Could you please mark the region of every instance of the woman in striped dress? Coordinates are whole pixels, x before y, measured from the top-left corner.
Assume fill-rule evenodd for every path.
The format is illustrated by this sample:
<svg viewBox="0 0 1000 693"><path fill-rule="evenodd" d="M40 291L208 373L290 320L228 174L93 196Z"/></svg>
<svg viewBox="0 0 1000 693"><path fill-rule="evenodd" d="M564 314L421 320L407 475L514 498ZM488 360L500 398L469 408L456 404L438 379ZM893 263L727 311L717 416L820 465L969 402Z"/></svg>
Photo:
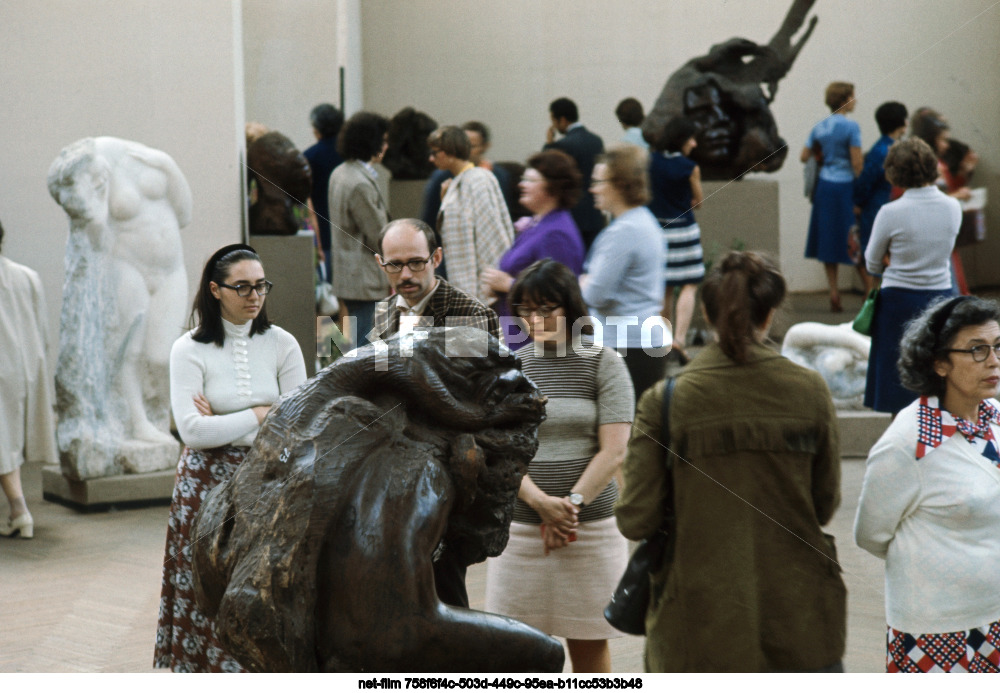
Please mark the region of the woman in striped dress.
<svg viewBox="0 0 1000 693"><path fill-rule="evenodd" d="M622 357L610 348L598 346L580 334L591 329L576 277L569 268L548 258L532 264L520 274L510 292L511 307L523 320L533 343L516 351L524 371L547 397L546 420L538 430L539 448L522 482L505 553L487 563L485 610L513 617L550 634L566 638L574 672L610 672L610 658L607 639L621 635L603 619L603 609L625 567L628 555L627 543L614 524L613 507L619 489L614 479L624 457L634 411L633 385Z"/></svg>
<svg viewBox="0 0 1000 693"><path fill-rule="evenodd" d="M648 206L663 228L664 242L667 255L665 270L666 285L662 315L667 321L673 321L674 333L673 351L683 366L689 359L684 349L688 330L693 316L698 284L704 279L705 272L699 227L692 211L699 207L703 198L700 169L688 156L697 145L695 137L698 127L694 122L684 116L677 116L668 121L650 158L650 183L652 198ZM680 286L676 309L676 321L673 315L674 291Z"/></svg>

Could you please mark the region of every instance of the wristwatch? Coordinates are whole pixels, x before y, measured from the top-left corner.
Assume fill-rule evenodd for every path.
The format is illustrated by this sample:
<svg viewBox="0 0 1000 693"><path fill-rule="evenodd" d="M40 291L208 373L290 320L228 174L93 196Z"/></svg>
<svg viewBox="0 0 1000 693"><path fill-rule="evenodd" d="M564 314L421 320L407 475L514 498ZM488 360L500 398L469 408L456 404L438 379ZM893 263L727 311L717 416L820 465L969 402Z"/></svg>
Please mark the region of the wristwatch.
<svg viewBox="0 0 1000 693"><path fill-rule="evenodd" d="M570 503L576 506L580 510L584 509L585 505L582 494L573 492L569 494L568 499Z"/></svg>

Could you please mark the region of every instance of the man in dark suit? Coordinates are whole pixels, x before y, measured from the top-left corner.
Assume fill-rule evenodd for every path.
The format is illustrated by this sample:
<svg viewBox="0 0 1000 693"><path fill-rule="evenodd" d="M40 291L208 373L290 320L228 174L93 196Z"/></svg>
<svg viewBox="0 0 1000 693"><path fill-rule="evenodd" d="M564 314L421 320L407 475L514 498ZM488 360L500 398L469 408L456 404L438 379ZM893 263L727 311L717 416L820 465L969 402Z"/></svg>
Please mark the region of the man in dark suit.
<svg viewBox="0 0 1000 693"><path fill-rule="evenodd" d="M380 235L376 257L396 295L378 303L375 310L374 327L369 334L369 341L375 343L402 331L406 332L423 327L464 326L477 327L501 339L498 317L495 312L474 298L450 285L433 273L442 260L442 248L436 243L436 234L430 226L418 219L400 219L386 225ZM436 590L441 601L450 605L468 608L469 604L465 581L467 566L445 545L433 564ZM484 339L483 356L488 352Z"/></svg>
<svg viewBox="0 0 1000 693"><path fill-rule="evenodd" d="M580 123L576 104L570 99L563 97L555 100L549 106L550 116L552 123L548 130L544 149L556 148L570 155L576 162L582 178L582 193L578 202L571 213L580 231L585 244L589 248L596 236L605 225L603 214L594 207L594 199L589 189L596 158L604 151L603 139L589 131ZM560 139L556 139L556 133L563 135Z"/></svg>

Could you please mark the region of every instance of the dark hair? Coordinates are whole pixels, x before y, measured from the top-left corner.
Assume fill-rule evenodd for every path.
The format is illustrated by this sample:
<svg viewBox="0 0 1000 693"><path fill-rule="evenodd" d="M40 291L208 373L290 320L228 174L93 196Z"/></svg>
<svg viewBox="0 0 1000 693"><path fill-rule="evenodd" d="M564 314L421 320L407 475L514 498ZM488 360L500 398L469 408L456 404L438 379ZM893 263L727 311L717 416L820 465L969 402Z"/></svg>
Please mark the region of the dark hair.
<svg viewBox="0 0 1000 693"><path fill-rule="evenodd" d="M579 118L578 110L576 104L568 98L564 97L560 97L551 102L549 106L549 111L551 116L557 119L564 118L571 123L575 123Z"/></svg>
<svg viewBox="0 0 1000 693"><path fill-rule="evenodd" d="M336 138L339 133L344 123L344 116L342 112L331 104L327 103L323 103L314 107L310 113L310 122L312 126L319 134L322 139Z"/></svg>
<svg viewBox="0 0 1000 693"><path fill-rule="evenodd" d="M422 220L414 218L404 218L391 221L380 232L378 239L378 251L380 255L383 253L383 241L388 232L394 228L403 225L412 227L424 234L427 241L428 249L432 254L440 245L435 230Z"/></svg>
<svg viewBox="0 0 1000 693"><path fill-rule="evenodd" d="M471 149L471 142L463 129L456 126L446 126L437 129L428 136L428 147L439 149L449 155L464 161L469 160Z"/></svg>
<svg viewBox="0 0 1000 693"><path fill-rule="evenodd" d="M937 153L937 140L940 134L950 129L946 120L936 111L928 107L922 107L916 111L911 119L911 134L927 143L935 154Z"/></svg>
<svg viewBox="0 0 1000 693"><path fill-rule="evenodd" d="M471 131L479 133L482 139L483 145L490 144L490 132L487 126L483 123L479 121L468 121L461 126L462 131Z"/></svg>
<svg viewBox="0 0 1000 693"><path fill-rule="evenodd" d="M209 285L212 281L218 284L225 282L232 266L241 261L248 260L260 261L258 254L251 246L243 244L232 244L217 250L210 258L204 267L193 304L189 326L194 327L193 340L202 343L213 343L220 347L224 344L225 334L222 322L220 301L213 296ZM250 337L266 332L272 325L266 315L266 301L251 324Z"/></svg>
<svg viewBox="0 0 1000 693"><path fill-rule="evenodd" d="M376 113L361 111L351 116L340 131L337 143L338 152L347 160L369 161L381 152L389 126L389 121L384 117Z"/></svg>
<svg viewBox="0 0 1000 693"><path fill-rule="evenodd" d="M648 169L648 155L646 151L634 145L618 145L608 150L598 158L597 162L606 164L609 184L619 193L626 204L633 207L646 204L651 198L649 190Z"/></svg>
<svg viewBox="0 0 1000 693"><path fill-rule="evenodd" d="M629 97L620 101L615 110L615 114L621 124L630 127L640 126L644 118L643 108L640 102L635 98Z"/></svg>
<svg viewBox="0 0 1000 693"><path fill-rule="evenodd" d="M964 159L970 150L968 145L956 139L948 138L948 149L939 157L952 175L957 175Z"/></svg>
<svg viewBox="0 0 1000 693"><path fill-rule="evenodd" d="M944 396L946 386L945 380L934 371L936 361L949 358L946 349L951 348L958 332L965 327L982 325L991 321L1000 322L1000 306L994 301L971 296L959 296L951 298L942 298L933 302L919 315L908 323L900 343L900 354L897 366L902 386L924 396Z"/></svg>
<svg viewBox="0 0 1000 693"><path fill-rule="evenodd" d="M556 199L558 207L564 209L571 209L579 199L581 193L582 177L574 159L563 151L550 149L532 155L527 162L528 167L535 169L541 174L544 179L546 189L549 195Z"/></svg>
<svg viewBox="0 0 1000 693"><path fill-rule="evenodd" d="M593 334L593 329L586 306L581 293L578 278L567 266L552 259L546 258L535 262L520 272L511 288L508 298L511 307L529 301L537 305L547 302L563 307L568 329L581 319L586 319L581 329L582 334Z"/></svg>
<svg viewBox="0 0 1000 693"><path fill-rule="evenodd" d="M684 144L692 137L698 133L699 127L689 118L682 115L678 115L671 118L666 124L657 142L657 149L661 151L674 152L680 152Z"/></svg>
<svg viewBox="0 0 1000 693"><path fill-rule="evenodd" d="M837 111L850 101L854 95L855 89L852 83L836 81L830 83L827 87L825 93L825 103L833 112Z"/></svg>
<svg viewBox="0 0 1000 693"><path fill-rule="evenodd" d="M717 334L720 347L727 356L740 365L747 362L747 347L755 341L755 332L763 326L770 312L781 304L786 294L786 283L775 263L768 256L750 251L731 251L715 263L705 280L702 289L702 299L707 317Z"/></svg>
<svg viewBox="0 0 1000 693"><path fill-rule="evenodd" d="M908 113L906 107L902 103L892 101L881 104L875 111L875 118L882 135L887 135L896 130L905 126Z"/></svg>
<svg viewBox="0 0 1000 693"><path fill-rule="evenodd" d="M1 222L0 224L0 250L2 250L2 245L4 234L4 230Z"/></svg>
<svg viewBox="0 0 1000 693"><path fill-rule="evenodd" d="M922 139L915 137L910 137L896 143L890 148L885 160L884 165L887 179L893 184L903 188L916 188L924 186L935 181L938 177L937 158L932 148Z"/></svg>

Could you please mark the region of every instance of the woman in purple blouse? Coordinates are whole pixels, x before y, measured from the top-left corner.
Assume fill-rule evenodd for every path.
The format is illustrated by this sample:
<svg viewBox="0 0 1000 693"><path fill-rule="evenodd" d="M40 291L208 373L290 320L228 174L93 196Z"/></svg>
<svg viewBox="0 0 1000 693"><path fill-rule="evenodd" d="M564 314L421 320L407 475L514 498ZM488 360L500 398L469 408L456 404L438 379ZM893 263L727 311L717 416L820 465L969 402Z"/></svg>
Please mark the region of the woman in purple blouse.
<svg viewBox="0 0 1000 693"><path fill-rule="evenodd" d="M528 336L513 318L507 295L517 275L524 269L538 260L549 258L568 266L578 277L582 271L585 251L581 235L569 211L577 201L581 190L581 177L574 160L561 150L547 150L531 156L519 186L520 195L519 200L534 216L520 218L515 224L516 235L513 245L502 257L497 268L486 269L481 275L484 293L491 293L497 299L493 306L500 319L506 344L512 348L523 346L528 340Z"/></svg>

